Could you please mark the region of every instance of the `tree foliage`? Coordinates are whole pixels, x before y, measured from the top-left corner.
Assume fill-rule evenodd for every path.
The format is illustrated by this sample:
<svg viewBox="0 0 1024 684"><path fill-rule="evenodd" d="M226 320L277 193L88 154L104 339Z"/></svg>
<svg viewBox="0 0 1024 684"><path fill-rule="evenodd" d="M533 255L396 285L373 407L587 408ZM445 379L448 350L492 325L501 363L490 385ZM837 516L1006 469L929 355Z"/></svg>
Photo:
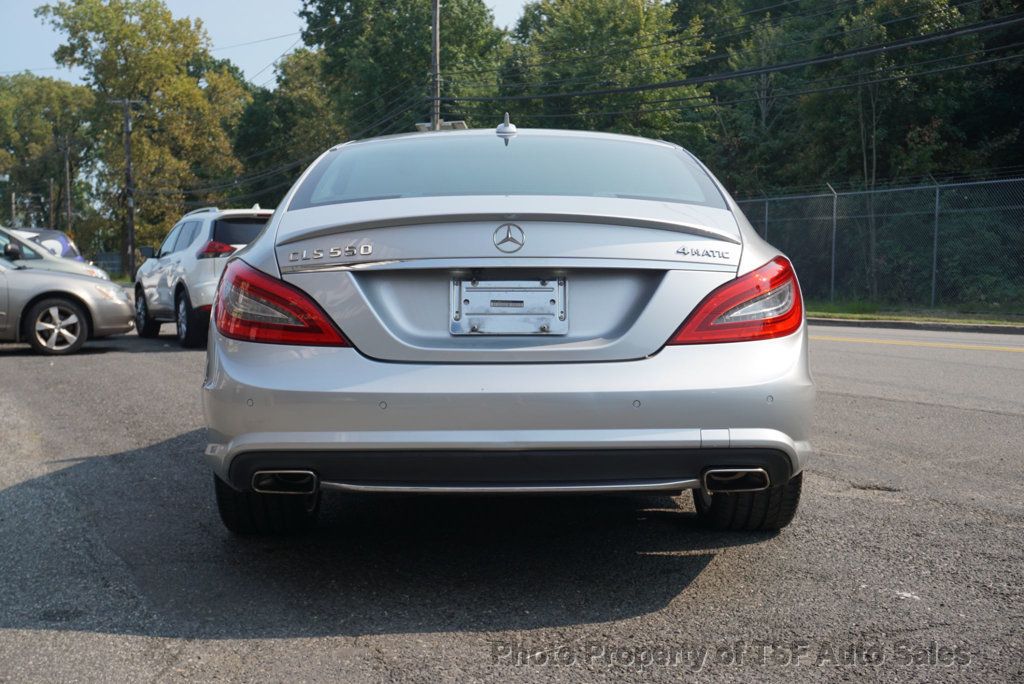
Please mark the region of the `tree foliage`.
<svg viewBox="0 0 1024 684"><path fill-rule="evenodd" d="M132 140L133 162L138 198L137 227L140 244L156 242L180 214L184 197L181 189L203 185L204 179L219 178L242 171L232 150L230 133L247 105L248 92L232 70L208 57L210 42L199 20L176 19L161 0L68 0L42 6L36 12L66 37L54 56L59 64L84 68L87 82L96 95L91 118L96 149L95 195L116 220L123 215L125 200L123 132L123 109L118 100L131 100L135 124ZM216 199L216 190L201 199Z"/></svg>
<svg viewBox="0 0 1024 684"><path fill-rule="evenodd" d="M326 81L348 130L358 133L375 124L387 125L390 130L409 131L415 122L428 120L430 109L427 98L430 83L432 6L430 0L304 0L301 16L308 22L304 34L307 44L318 47L324 52ZM441 63L445 69L467 70L495 68L502 46L502 32L495 27L492 14L482 0L445 0L441 6ZM458 83L445 81L443 88L445 96L454 96L463 92ZM475 111L464 114L473 121Z"/></svg>
<svg viewBox="0 0 1024 684"><path fill-rule="evenodd" d="M43 225L50 222L50 180L54 181L53 206L62 207L65 202L65 147L69 152L68 165L72 175L72 193L75 207L81 205L85 190L77 179L80 174L86 174L92 171L93 125L91 120L95 99L92 89L60 80L25 73L0 78L0 174L7 175L16 195L21 197L13 223L21 225ZM57 227L67 228L63 210L55 213Z"/></svg>
<svg viewBox="0 0 1024 684"><path fill-rule="evenodd" d="M612 87L621 88L678 78L699 62L710 46L701 36L701 20L695 17L682 27L674 25L670 8L657 0L540 0L527 5L515 34L515 47L506 58L498 78L501 94L568 93ZM674 137L699 146L706 137L702 118L693 115L692 107L665 104L667 99L692 105L706 101L706 89L688 86L655 91L578 97L569 96L519 101L509 105L521 123L548 127L604 130L657 137ZM493 110L491 120L498 119L498 110Z"/></svg>
<svg viewBox="0 0 1024 684"><path fill-rule="evenodd" d="M774 193L798 187L821 189L824 182L860 188L981 169L996 174L1024 160L1024 60L997 60L1018 51L1019 25L860 56L806 64L802 61L964 26L1019 11L1017 0L857 0L774 2L759 0L529 0L511 31L498 30L484 0L443 0L441 22L443 116L491 128L507 110L518 125L606 130L673 140L693 150L739 195ZM133 149L140 244L155 243L184 210L202 203L274 205L309 161L326 148L347 139L404 131L430 116L431 0L302 0L305 45L276 62L276 87L250 85L231 61L215 58L201 21L173 16L162 0L55 0L36 11L64 37L54 56L60 64L84 69L84 86L25 74L0 78L0 173L10 176L5 188L19 195L18 220L39 225L49 221L49 178L62 179L64 140L69 142L76 229L86 230L92 249L118 248L125 209L124 155L120 99L133 100ZM874 290L876 225L864 226L865 288ZM747 69L768 69L745 78L733 75Z"/></svg>
<svg viewBox="0 0 1024 684"><path fill-rule="evenodd" d="M274 206L303 164L320 154L323 150L346 139L346 129L330 95L322 85L324 78L324 56L322 52L302 49L285 56L277 66L277 87L274 91L258 89L244 112L235 130L234 148L248 175L257 177L240 188L241 197L247 202L257 202L264 206Z"/></svg>

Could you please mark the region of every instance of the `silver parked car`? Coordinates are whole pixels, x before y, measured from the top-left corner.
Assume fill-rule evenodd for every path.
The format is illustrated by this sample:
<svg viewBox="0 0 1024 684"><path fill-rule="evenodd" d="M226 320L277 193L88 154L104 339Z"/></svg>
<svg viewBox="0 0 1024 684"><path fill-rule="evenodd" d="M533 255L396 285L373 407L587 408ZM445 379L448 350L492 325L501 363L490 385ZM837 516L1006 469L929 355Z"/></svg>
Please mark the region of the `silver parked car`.
<svg viewBox="0 0 1024 684"><path fill-rule="evenodd" d="M57 355L69 354L78 351L87 340L128 332L134 327L133 310L129 296L120 285L87 276L25 267L0 257L0 341L27 342L38 353Z"/></svg>
<svg viewBox="0 0 1024 684"><path fill-rule="evenodd" d="M222 520L235 533L297 530L313 521L322 490L357 492L489 493L693 491L698 513L719 529L770 530L788 525L798 505L815 393L808 367L802 295L791 262L758 236L723 187L697 159L675 144L619 135L547 130L522 130L504 124L497 130L402 135L343 144L322 154L289 190L262 236L230 259L215 301L203 396L210 438L206 449Z"/></svg>
<svg viewBox="0 0 1024 684"><path fill-rule="evenodd" d="M256 208L224 211L213 207L198 209L187 214L172 228L154 257L146 260L138 270L135 283L136 326L140 337L157 337L162 322L175 322L178 340L183 347L194 347L203 344L207 338L210 310L217 285L228 257L255 238L263 229L273 212Z"/></svg>
<svg viewBox="0 0 1024 684"><path fill-rule="evenodd" d="M12 230L0 228L0 255L18 265L38 269L83 275L109 281L110 277L107 272L96 266L77 259L59 256L43 245L30 240L24 239Z"/></svg>

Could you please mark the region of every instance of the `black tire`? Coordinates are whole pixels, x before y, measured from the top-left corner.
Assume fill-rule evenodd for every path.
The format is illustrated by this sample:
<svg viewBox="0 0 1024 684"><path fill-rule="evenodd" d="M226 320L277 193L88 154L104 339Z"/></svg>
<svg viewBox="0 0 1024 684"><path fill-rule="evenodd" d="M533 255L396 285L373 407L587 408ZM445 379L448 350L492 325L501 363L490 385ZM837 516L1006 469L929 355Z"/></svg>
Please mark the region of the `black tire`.
<svg viewBox="0 0 1024 684"><path fill-rule="evenodd" d="M770 531L782 529L792 521L798 507L802 486L802 472L783 485L774 486L762 491L730 494L720 493L708 497L700 488L693 490L694 502L698 514L704 522L715 529L737 531Z"/></svg>
<svg viewBox="0 0 1024 684"><path fill-rule="evenodd" d="M214 474L216 500L221 520L227 529L238 535L281 535L298 533L311 528L315 523L319 512L320 492L311 495L265 494L236 490Z"/></svg>
<svg viewBox="0 0 1024 684"><path fill-rule="evenodd" d="M61 297L52 297L41 300L31 307L24 319L24 337L37 353L49 355L65 355L77 352L89 337L90 332L89 321L82 306L75 301Z"/></svg>
<svg viewBox="0 0 1024 684"><path fill-rule="evenodd" d="M177 337L181 346L185 348L196 348L205 344L207 337L209 321L209 316L200 314L193 309L187 291L183 290L176 295L175 308L175 317Z"/></svg>
<svg viewBox="0 0 1024 684"><path fill-rule="evenodd" d="M143 289L138 286L135 291L135 325L138 336L145 338L157 338L160 332L161 323L150 316Z"/></svg>

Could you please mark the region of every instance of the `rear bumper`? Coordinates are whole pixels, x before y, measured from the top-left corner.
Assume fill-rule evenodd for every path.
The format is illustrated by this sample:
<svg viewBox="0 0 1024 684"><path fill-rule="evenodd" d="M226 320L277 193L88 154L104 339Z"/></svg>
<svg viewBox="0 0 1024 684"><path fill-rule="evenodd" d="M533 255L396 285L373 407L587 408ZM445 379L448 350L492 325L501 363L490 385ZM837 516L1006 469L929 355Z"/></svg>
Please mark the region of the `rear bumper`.
<svg viewBox="0 0 1024 684"><path fill-rule="evenodd" d="M215 298L220 273L223 269L222 264L214 277L205 280L194 284L190 284L188 288L190 300L194 309L211 307Z"/></svg>
<svg viewBox="0 0 1024 684"><path fill-rule="evenodd" d="M314 472L322 487L354 491L472 492L674 490L697 488L704 470L728 464L732 467L764 469L772 483L786 482L793 476L792 463L785 451L770 449L604 449L595 450L525 451L465 450L457 451L352 451L246 452L231 460L227 481L238 490L252 490L253 475L262 471L302 470Z"/></svg>
<svg viewBox="0 0 1024 684"><path fill-rule="evenodd" d="M706 468L770 463L773 482L799 473L811 451L808 439L815 391L807 368L806 331L778 339L744 343L669 347L649 358L634 361L563 364L411 364L371 360L352 349L253 344L224 338L212 331L203 401L209 432L206 459L220 477L242 489L255 466L314 470L323 482L491 482L496 483L645 481L656 478L694 479Z"/></svg>

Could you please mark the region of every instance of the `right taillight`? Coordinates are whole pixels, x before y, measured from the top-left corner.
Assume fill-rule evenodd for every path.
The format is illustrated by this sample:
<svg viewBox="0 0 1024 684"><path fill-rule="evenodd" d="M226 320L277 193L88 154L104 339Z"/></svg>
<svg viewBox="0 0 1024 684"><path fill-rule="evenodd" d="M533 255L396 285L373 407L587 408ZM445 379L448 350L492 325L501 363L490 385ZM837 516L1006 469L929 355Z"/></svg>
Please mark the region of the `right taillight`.
<svg viewBox="0 0 1024 684"><path fill-rule="evenodd" d="M703 299L666 344L673 345L736 342L785 336L797 331L802 323L803 313L802 297L795 273L789 260L780 256L751 272L719 287Z"/></svg>
<svg viewBox="0 0 1024 684"><path fill-rule="evenodd" d="M228 264L218 287L214 315L215 324L220 333L229 338L253 342L302 345L335 346L349 346L348 342L322 309L302 290L253 268L243 261L236 259Z"/></svg>

